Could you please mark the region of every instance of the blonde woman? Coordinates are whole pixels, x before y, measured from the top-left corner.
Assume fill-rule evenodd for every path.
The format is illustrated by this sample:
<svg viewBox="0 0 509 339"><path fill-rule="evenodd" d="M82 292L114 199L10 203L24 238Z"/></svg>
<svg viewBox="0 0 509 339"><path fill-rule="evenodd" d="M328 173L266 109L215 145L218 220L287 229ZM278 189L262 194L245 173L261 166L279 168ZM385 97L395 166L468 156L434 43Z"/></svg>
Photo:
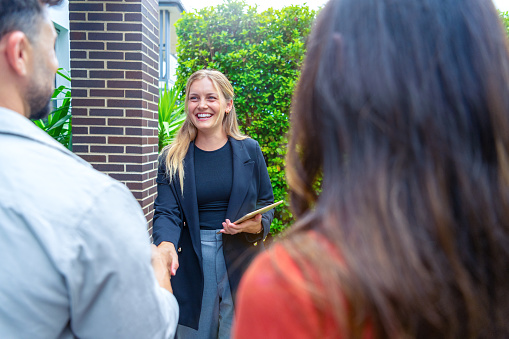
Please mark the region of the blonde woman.
<svg viewBox="0 0 509 339"><path fill-rule="evenodd" d="M177 332L178 338L229 338L233 315L233 298L242 274L253 257L262 246L257 245L268 234L273 216L273 210L236 225L232 222L249 212L273 202L273 193L265 162L258 143L240 133L233 101L233 87L226 77L218 71L205 69L193 73L187 81L185 108L187 117L174 142L161 152L157 181L158 194L156 199L153 232L154 243L166 253L168 268L173 276L172 285L180 307L180 317Z"/></svg>

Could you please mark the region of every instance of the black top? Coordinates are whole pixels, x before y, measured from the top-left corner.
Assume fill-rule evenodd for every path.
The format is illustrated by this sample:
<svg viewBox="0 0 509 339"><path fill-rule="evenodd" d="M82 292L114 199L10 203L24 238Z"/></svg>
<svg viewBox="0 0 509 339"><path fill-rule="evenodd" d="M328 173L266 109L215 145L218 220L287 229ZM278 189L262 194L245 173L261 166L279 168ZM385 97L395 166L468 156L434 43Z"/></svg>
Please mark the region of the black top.
<svg viewBox="0 0 509 339"><path fill-rule="evenodd" d="M211 151L204 151L195 146L194 161L196 189L198 207L199 215L200 229L223 229L222 224L225 220L231 192L233 180L233 169L232 150L229 140L224 146L217 150Z"/></svg>

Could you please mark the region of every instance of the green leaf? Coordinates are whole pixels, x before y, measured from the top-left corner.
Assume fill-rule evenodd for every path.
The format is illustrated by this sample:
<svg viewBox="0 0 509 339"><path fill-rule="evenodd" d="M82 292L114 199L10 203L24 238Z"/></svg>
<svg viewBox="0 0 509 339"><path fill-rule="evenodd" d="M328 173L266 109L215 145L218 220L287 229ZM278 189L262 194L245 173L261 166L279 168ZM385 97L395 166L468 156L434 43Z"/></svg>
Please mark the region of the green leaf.
<svg viewBox="0 0 509 339"><path fill-rule="evenodd" d="M159 123L158 127L159 145L159 151L172 142L181 125L185 121L184 104L181 99L181 94L183 90L183 85L177 85L168 90L165 85L165 88L160 90L158 110L158 117Z"/></svg>

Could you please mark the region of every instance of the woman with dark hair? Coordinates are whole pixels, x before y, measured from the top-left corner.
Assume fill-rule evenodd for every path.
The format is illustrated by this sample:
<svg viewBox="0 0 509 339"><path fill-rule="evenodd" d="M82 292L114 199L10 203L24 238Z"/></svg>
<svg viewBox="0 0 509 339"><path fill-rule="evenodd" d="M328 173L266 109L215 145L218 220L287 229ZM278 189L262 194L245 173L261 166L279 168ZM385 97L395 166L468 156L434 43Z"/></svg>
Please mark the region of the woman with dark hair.
<svg viewBox="0 0 509 339"><path fill-rule="evenodd" d="M293 104L292 126L287 166L293 212L299 220L285 238L255 261L244 277L239 290L234 337L239 338L509 338L509 133L509 56L506 37L493 4L488 0L331 0L321 12L308 42L308 53ZM270 328L260 326L269 320Z"/></svg>

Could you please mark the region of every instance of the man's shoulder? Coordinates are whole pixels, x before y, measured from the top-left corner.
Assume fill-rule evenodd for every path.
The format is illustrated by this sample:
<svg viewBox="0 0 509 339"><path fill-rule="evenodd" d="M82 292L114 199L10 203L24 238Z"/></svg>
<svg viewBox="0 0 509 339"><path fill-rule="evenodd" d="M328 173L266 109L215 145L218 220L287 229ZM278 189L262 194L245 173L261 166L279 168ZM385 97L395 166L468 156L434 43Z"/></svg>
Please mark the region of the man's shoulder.
<svg viewBox="0 0 509 339"><path fill-rule="evenodd" d="M58 144L44 143L35 140L14 136L7 144L9 145L8 149L0 150L0 158L5 161L4 169L8 171L15 171L17 175L24 175L24 180L34 180L38 177L47 176L57 181L72 181L79 185L82 182L107 183L114 180L96 170L87 162L75 154L62 147Z"/></svg>
<svg viewBox="0 0 509 339"><path fill-rule="evenodd" d="M0 150L0 160L3 164L0 169L0 193L0 207L10 206L23 214L38 215L43 218L57 222L67 222L70 227L74 218L77 223L87 208L92 208L95 200L106 191L114 191L117 198L134 199L125 186L104 174L97 171L73 154L50 144L41 143L31 139L12 137L9 143L10 147Z"/></svg>

